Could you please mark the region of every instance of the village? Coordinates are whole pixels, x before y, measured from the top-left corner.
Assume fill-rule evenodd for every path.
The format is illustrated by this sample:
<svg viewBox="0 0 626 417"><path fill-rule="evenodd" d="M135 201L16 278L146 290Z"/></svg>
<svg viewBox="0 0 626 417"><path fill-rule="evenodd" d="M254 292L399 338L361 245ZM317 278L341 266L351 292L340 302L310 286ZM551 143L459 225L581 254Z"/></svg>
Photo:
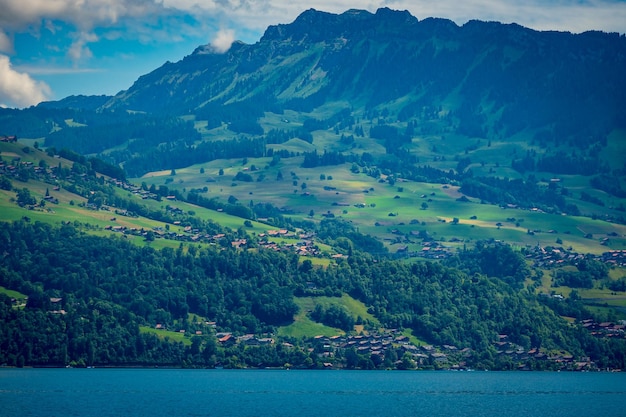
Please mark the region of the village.
<svg viewBox="0 0 626 417"><path fill-rule="evenodd" d="M590 258L604 263L610 266L622 267L626 266L626 250L611 250L595 256L585 255L560 247L547 247L533 246L525 249L526 258L532 261L535 267L544 268L554 268L566 265L574 265L578 262L586 258Z"/></svg>
<svg viewBox="0 0 626 417"><path fill-rule="evenodd" d="M451 345L436 346L411 343L409 338L396 329L382 329L378 331L332 336L317 336L307 341L309 353L316 355L325 369L340 369L345 367L349 352L356 353L358 357L370 359L375 366L381 366L388 358L387 365L399 369L427 369L474 370L467 365L474 353L469 347L461 349ZM591 371L598 370L597 365L588 357L577 358L566 352L548 352L537 348L525 349L521 346L510 341L508 335L500 335L493 343L498 361L509 363L511 370L534 370L541 369L579 371ZM270 335L259 337L250 334L236 336L231 333L216 333L220 346L227 347L238 345L249 347L277 344L275 338ZM284 348L295 348L291 343L282 342ZM621 337L623 337L623 324L621 328Z"/></svg>

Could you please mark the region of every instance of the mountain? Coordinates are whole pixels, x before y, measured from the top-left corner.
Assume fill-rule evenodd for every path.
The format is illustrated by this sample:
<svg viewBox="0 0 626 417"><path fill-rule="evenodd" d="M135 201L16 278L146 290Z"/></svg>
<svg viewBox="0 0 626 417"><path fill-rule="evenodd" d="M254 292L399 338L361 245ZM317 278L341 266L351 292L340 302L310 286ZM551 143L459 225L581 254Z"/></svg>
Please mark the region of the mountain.
<svg viewBox="0 0 626 417"><path fill-rule="evenodd" d="M339 15L312 10L305 11L291 24L270 26L258 43L249 45L237 42L224 54L215 53L210 46L200 47L178 63L169 63L138 79L131 88L122 92L106 103L105 108L119 108L161 113L194 114L201 120L221 105L253 107L257 117L262 111L301 110L308 111L328 101L347 101L354 108L370 109L384 106L401 121L419 117L426 106L455 114L458 130L471 136L505 138L526 129L544 129L563 140L589 141L589 136L596 138L607 134L614 126L626 126L626 103L623 99L626 89L626 38L617 34L588 32L576 35L562 32L539 32L513 24L475 21L459 26L449 20L430 18L420 21L407 12L379 9L375 14L360 10L351 10Z"/></svg>

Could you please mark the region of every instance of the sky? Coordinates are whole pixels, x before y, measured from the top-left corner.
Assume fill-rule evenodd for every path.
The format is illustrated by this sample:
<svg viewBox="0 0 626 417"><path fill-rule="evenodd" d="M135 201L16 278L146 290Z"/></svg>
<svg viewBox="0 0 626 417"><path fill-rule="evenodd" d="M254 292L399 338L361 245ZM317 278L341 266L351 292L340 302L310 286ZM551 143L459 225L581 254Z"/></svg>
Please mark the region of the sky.
<svg viewBox="0 0 626 417"><path fill-rule="evenodd" d="M448 18L461 25L472 19L518 24L537 30L554 30L580 33L589 30L626 33L626 0L329 0L0 0L0 107L25 108L43 101L58 100L71 95L113 95L130 87L137 78L159 67L168 61L175 62L192 53L197 46L211 44L216 50L226 52L235 39L251 44L258 41L269 25L290 23L301 13L310 8L339 14L350 9L364 9L373 12L382 7L407 11L420 20L430 17Z"/></svg>

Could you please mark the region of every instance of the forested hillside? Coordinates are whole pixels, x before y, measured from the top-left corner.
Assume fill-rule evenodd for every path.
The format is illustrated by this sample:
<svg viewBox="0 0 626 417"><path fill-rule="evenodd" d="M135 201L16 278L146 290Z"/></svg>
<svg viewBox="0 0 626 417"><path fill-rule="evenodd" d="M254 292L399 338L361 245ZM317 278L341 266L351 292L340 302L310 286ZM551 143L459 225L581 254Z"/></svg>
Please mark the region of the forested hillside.
<svg viewBox="0 0 626 417"><path fill-rule="evenodd" d="M365 254L357 254L324 268L305 268L298 261L297 256L264 250L248 251L210 247L155 250L137 247L116 237L100 238L83 234L70 225L55 228L41 223L31 224L22 222L0 224L0 237L3 249L0 284L29 296L25 306L17 307L5 296L2 305L1 362L11 365L100 365L163 364L197 366L211 366L242 361L238 366L281 366L287 362L297 366L314 366L306 360L310 355L301 355L298 363L277 339L273 362L246 362L253 353L246 351L237 360L229 356L241 354L219 346L209 322L214 323L217 332L274 334L279 326L290 324L298 310L294 300L300 296L348 294L364 303L385 328L406 328L421 339L438 346L451 345L466 351L465 366L497 369L514 365L508 357L497 356L495 342L505 333L511 342L525 350L534 349L548 353L566 351L577 357L588 356L600 367L624 367L624 343L594 338L579 325L570 326L553 311L539 303L532 292L519 291L505 282L511 272L510 261L493 267L488 276L475 271L471 276L459 269L426 262L408 265L395 261L376 262ZM140 332L140 326L185 330L192 335L191 344L167 343L153 334ZM312 340L289 340L297 352L305 351ZM501 246L502 259L516 260L519 255ZM584 314L582 307L568 302L570 308ZM366 323L365 329L379 331Z"/></svg>

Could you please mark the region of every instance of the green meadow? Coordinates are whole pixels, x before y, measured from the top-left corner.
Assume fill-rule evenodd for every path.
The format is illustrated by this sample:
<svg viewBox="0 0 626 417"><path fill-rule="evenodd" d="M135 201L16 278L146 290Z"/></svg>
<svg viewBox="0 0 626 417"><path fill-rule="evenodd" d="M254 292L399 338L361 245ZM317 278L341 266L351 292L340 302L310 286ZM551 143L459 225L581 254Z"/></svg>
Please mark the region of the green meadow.
<svg viewBox="0 0 626 417"><path fill-rule="evenodd" d="M413 233L425 231L437 241L461 240L469 244L478 240L495 239L521 246L534 245L571 247L573 251L598 254L610 249L626 249L626 226L587 217L550 214L537 211L517 209L503 209L497 206L486 204L469 197L467 202L456 201L462 195L455 186L407 181L397 182L392 186L361 173L350 172L351 164L310 168L300 168L301 158L284 159L276 166L269 166L269 158L249 158L244 166L241 160L222 160L177 170L173 177L170 172L151 173L135 181L187 190L206 187L206 192L200 193L207 198L217 198L224 202L233 196L242 204L269 202L294 217L320 222L328 214L351 221L361 232L382 238L393 249L389 242L397 241L399 236L409 236ZM234 176L241 171L252 175L253 182L233 181ZM610 234L614 235L604 245L601 240ZM278 171L282 172L283 180L277 180ZM233 218L234 223L226 224L230 227L238 226ZM581 204L583 210L588 210L585 205ZM220 168L225 172L219 176ZM251 172L250 166L257 168ZM204 174L199 173L204 167ZM215 219L219 222L226 219Z"/></svg>
<svg viewBox="0 0 626 417"><path fill-rule="evenodd" d="M361 302L345 294L341 297L328 297L324 296L316 297L295 297L294 300L300 309L294 318L294 322L287 326L283 326L279 328L278 333L281 336L287 336L297 338L303 338L314 337L320 335L330 337L344 334L344 331L323 325L310 319L308 315L318 304L326 308L332 305L343 306L355 319L359 317L375 325L379 325L378 321L375 317L368 313L365 305Z"/></svg>
<svg viewBox="0 0 626 417"><path fill-rule="evenodd" d="M2 286L0 286L0 294L3 294L12 299L16 300L18 305L22 305L26 303L27 297L28 296L24 294L17 291L8 289Z"/></svg>
<svg viewBox="0 0 626 417"><path fill-rule="evenodd" d="M578 252L597 254L614 249L626 249L626 226L601 220L607 216L623 217L617 208L626 202L590 187L588 176L559 176L560 184L570 191L567 201L578 206L584 216L555 215L536 211L496 207L465 195L467 202L456 201L462 196L457 187L447 184L422 183L398 179L394 185L352 170L352 163L312 168L302 168L303 156L281 159L274 165L269 157L217 160L176 170L175 176L171 171L152 172L132 181L156 186L163 185L185 192L196 188L205 198L216 198L224 202L232 197L245 205L267 202L283 210L285 214L298 219L320 222L324 217L332 216L350 221L360 232L381 238L392 252L407 244L410 251L421 251L421 240L415 236L421 232L449 247L471 245L478 240L496 239L521 247L530 245L561 246ZM530 135L523 132L503 141L488 141L483 138L471 138L453 133L435 135L417 134L407 148L421 163L443 170L455 170L459 158L471 158L470 169L478 176L523 177L511 168L511 160L523 156L528 149L541 153L545 151L533 146ZM349 129L339 132L328 129L313 132L313 144L294 138L284 143L267 145L271 149L289 151L296 155L315 150L320 154L330 151L358 155L366 151L378 159L387 157L381 141L366 137L356 137L352 146L339 142L340 134L352 134ZM350 102L329 102L309 113L286 111L282 114L266 112L259 122L265 131L280 129L288 131L300 128L307 118L324 120L347 108L356 108ZM611 167L622 167L626 149L623 145L626 131L611 132L603 155L609 157ZM214 129L201 131L204 140L226 139L234 135L225 125ZM357 110L353 113L356 121L367 133L374 123ZM581 200L579 196L584 191L603 202L604 206ZM535 176L547 185L554 174L537 172ZM235 181L234 177L240 172L250 174L251 182ZM444 120L433 119L430 123L439 128L446 125ZM401 131L405 124L388 120L387 124L395 126Z"/></svg>
<svg viewBox="0 0 626 417"><path fill-rule="evenodd" d="M184 333L173 331L158 329L146 326L139 326L139 331L142 333L153 334L162 339L167 339L173 342L180 343L189 346L192 344L191 339Z"/></svg>

